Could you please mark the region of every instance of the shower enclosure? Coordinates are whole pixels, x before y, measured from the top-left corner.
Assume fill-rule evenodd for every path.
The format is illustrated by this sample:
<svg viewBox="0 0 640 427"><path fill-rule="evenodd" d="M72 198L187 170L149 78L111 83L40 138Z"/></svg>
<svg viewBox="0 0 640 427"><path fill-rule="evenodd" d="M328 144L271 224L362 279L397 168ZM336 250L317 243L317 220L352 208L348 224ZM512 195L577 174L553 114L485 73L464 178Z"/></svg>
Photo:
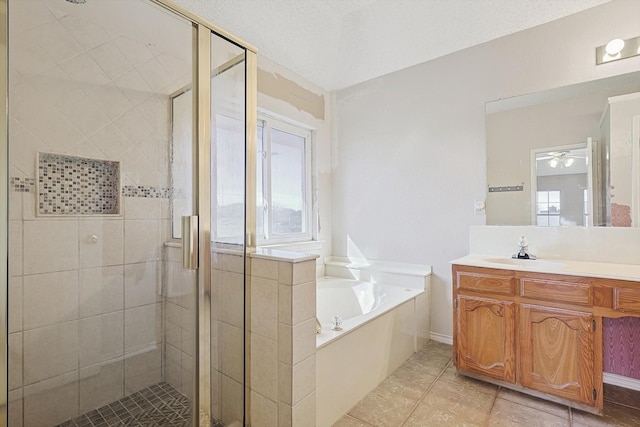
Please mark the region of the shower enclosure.
<svg viewBox="0 0 640 427"><path fill-rule="evenodd" d="M53 0L2 0L4 49L3 90L8 99L2 143L2 223L3 253L8 259L8 271L1 271L4 289L8 289L7 301L0 300L0 309L7 309L4 339L8 340L7 377L2 391L6 410L0 424L18 427L69 425L241 426L245 418L245 320L246 252L252 250L252 235L245 225L255 215L247 201L246 182L251 182L256 123L256 70L255 49L167 0L87 1Z"/></svg>

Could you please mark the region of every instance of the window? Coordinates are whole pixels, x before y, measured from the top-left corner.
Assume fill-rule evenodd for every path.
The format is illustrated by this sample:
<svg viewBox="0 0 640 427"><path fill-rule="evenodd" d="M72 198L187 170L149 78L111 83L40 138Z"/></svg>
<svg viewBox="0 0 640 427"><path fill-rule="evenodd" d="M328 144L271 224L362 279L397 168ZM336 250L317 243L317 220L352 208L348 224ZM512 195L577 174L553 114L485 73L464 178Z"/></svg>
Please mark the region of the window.
<svg viewBox="0 0 640 427"><path fill-rule="evenodd" d="M270 118L262 118L258 125L257 150L257 227L257 235L262 244L308 240L312 238L311 223L311 134L308 130Z"/></svg>
<svg viewBox="0 0 640 427"><path fill-rule="evenodd" d="M560 191L537 191L537 203L536 207L537 219L537 225L542 226L560 226Z"/></svg>

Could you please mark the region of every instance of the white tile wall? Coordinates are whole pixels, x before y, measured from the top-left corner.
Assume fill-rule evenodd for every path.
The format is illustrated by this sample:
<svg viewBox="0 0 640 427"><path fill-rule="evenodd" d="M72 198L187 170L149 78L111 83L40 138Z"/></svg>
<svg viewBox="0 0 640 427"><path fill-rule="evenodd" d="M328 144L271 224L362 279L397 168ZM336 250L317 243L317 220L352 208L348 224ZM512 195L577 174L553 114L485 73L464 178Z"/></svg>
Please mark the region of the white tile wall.
<svg viewBox="0 0 640 427"><path fill-rule="evenodd" d="M79 317L85 317L117 311L124 309L124 265L117 266L80 270L79 276L80 278L79 285Z"/></svg>
<svg viewBox="0 0 640 427"><path fill-rule="evenodd" d="M124 314L122 310L114 313L105 314L86 318L79 320L79 364L80 368L104 364L106 362L123 356L124 352L123 340L124 328Z"/></svg>
<svg viewBox="0 0 640 427"><path fill-rule="evenodd" d="M24 387L24 426L47 427L60 423L79 414L78 411L78 371L60 376L28 386Z"/></svg>
<svg viewBox="0 0 640 427"><path fill-rule="evenodd" d="M23 316L25 330L61 323L77 319L78 315L78 276L77 271L65 271L61 272L24 276L23 282L24 286L24 309Z"/></svg>
<svg viewBox="0 0 640 427"><path fill-rule="evenodd" d="M39 221L24 221L24 274L32 274L70 270L77 270L79 265L78 256L78 225L77 221L59 220L43 220Z"/></svg>
<svg viewBox="0 0 640 427"><path fill-rule="evenodd" d="M159 345L161 340L161 304L156 303L129 309L125 309L124 322L124 347L126 353L145 351L150 347L154 347Z"/></svg>
<svg viewBox="0 0 640 427"><path fill-rule="evenodd" d="M8 390L14 390L23 386L22 377L22 368L23 346L23 335L20 331L19 333L13 333L9 335L9 348L8 377Z"/></svg>
<svg viewBox="0 0 640 427"><path fill-rule="evenodd" d="M138 391L151 385L156 384L162 380L162 356L160 348L151 348L146 351L133 355L129 355L125 357L125 395Z"/></svg>
<svg viewBox="0 0 640 427"><path fill-rule="evenodd" d="M101 220L92 219L79 221L79 226L80 268L86 269L89 268L114 265L122 265L124 257L124 229L122 220Z"/></svg>
<svg viewBox="0 0 640 427"><path fill-rule="evenodd" d="M123 384L124 380L124 360L121 358L116 360L112 360L106 363L80 369L79 374L79 413L82 414L112 402L116 401L124 396Z"/></svg>
<svg viewBox="0 0 640 427"><path fill-rule="evenodd" d="M78 321L73 321L25 331L23 335L23 347L24 351L23 360L24 365L23 380L26 386L40 381L76 371L78 367Z"/></svg>
<svg viewBox="0 0 640 427"><path fill-rule="evenodd" d="M125 278L124 276L125 284L124 288L125 292L125 308L131 308L154 303L160 301L161 289L161 276L160 274L161 262L146 262L137 264L129 264L124 266Z"/></svg>

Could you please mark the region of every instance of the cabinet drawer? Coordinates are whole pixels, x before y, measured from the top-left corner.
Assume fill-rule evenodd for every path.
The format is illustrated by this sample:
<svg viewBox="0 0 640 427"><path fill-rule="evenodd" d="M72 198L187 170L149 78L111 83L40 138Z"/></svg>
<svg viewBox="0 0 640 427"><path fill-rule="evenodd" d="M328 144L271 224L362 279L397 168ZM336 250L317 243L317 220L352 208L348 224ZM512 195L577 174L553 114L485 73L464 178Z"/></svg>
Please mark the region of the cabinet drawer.
<svg viewBox="0 0 640 427"><path fill-rule="evenodd" d="M622 288L614 288L614 309L619 311L630 312L635 312L640 313L640 289Z"/></svg>
<svg viewBox="0 0 640 427"><path fill-rule="evenodd" d="M494 294L507 295L512 295L514 294L512 277L486 274L479 274L468 272L458 272L458 278L457 285L459 289L480 292L486 292Z"/></svg>
<svg viewBox="0 0 640 427"><path fill-rule="evenodd" d="M520 279L520 295L527 298L538 300L588 306L592 304L590 284L567 282L552 280L545 280L526 278Z"/></svg>

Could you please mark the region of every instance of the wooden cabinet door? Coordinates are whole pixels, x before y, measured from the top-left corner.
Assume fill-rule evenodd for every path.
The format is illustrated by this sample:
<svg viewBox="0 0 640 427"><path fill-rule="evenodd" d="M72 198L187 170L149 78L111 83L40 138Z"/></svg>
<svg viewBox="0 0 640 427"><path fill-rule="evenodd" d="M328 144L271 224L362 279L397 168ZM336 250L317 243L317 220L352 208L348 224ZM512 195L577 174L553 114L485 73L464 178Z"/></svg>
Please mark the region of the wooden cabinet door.
<svg viewBox="0 0 640 427"><path fill-rule="evenodd" d="M457 365L459 369L478 373L511 383L515 382L515 307L513 303L498 300L458 296L457 337Z"/></svg>
<svg viewBox="0 0 640 427"><path fill-rule="evenodd" d="M593 318L590 313L579 312L541 307L523 304L519 308L519 383L523 386L563 398L593 406L596 400L594 385L594 345Z"/></svg>

